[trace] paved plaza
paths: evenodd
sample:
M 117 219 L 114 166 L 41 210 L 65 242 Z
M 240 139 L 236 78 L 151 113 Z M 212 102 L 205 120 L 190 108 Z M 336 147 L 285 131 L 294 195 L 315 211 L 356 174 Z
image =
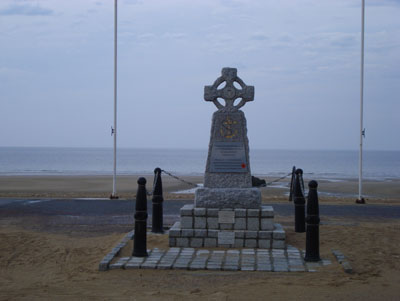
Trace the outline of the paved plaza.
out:
M 121 257 L 116 262 L 109 265 L 109 269 L 172 269 L 195 270 L 211 270 L 234 271 L 257 271 L 280 272 L 309 272 L 316 271 L 315 268 L 332 263 L 328 260 L 323 260 L 317 263 L 310 263 L 304 262 L 302 253 L 297 249 L 290 246 L 287 250 L 277 249 L 270 250 L 266 249 L 216 250 L 212 250 L 188 248 L 171 248 L 165 251 L 156 248 L 149 251 L 149 257 Z
M 174 247 L 163 250 L 156 248 L 148 250 L 148 257 L 118 257 L 120 250 L 131 242 L 135 231 L 131 231 L 103 259 L 99 265 L 99 270 L 103 271 L 117 269 L 155 269 L 164 270 L 168 269 L 191 270 L 239 271 L 256 271 L 279 272 L 316 272 L 318 267 L 331 264 L 331 261 L 324 259 L 318 262 L 304 262 L 304 251 L 289 245 L 284 249 L 256 249 L 252 248 L 236 249 L 219 249 L 221 250 L 198 248 L 186 248 Z

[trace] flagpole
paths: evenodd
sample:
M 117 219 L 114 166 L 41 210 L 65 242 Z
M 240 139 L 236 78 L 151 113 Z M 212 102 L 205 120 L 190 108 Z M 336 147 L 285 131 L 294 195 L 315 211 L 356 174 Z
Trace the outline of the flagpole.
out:
M 363 127 L 363 101 L 364 79 L 364 34 L 365 12 L 365 0 L 362 0 L 362 4 L 361 25 L 361 63 L 360 86 L 360 137 L 359 160 L 359 189 L 358 198 L 356 203 L 366 203 L 362 195 L 362 174 L 363 152 L 363 139 L 365 135 L 365 131 Z
M 114 126 L 112 132 L 114 136 L 114 143 L 113 166 L 113 188 L 112 195 L 109 197 L 112 199 L 116 199 L 118 198 L 116 188 L 116 179 L 117 151 L 117 0 L 115 0 L 114 3 L 115 4 L 114 11 Z

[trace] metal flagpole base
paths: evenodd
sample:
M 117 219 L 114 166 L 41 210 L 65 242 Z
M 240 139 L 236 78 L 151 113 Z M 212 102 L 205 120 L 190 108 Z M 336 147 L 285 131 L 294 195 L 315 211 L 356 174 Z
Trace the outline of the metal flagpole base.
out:
M 366 202 L 364 198 L 360 198 L 362 199 L 358 199 L 354 202 L 357 204 L 366 204 Z
M 119 196 L 111 194 L 109 198 L 112 199 L 119 199 Z

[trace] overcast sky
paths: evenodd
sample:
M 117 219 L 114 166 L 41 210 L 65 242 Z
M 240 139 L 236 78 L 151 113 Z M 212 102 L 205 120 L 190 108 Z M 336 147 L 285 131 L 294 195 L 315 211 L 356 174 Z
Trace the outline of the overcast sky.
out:
M 359 149 L 361 0 L 198 0 L 119 0 L 118 26 L 118 146 L 124 147 L 207 148 L 214 105 L 203 100 L 204 85 L 211 85 L 224 67 L 235 67 L 246 84 L 255 86 L 255 100 L 242 108 L 247 117 L 250 148 L 285 149 Z M 110 128 L 113 123 L 113 44 L 114 0 L 109 0 L 0 0 L 0 146 L 40 146 L 113 147 Z M 366 130 L 365 149 L 400 150 L 400 17 L 400 0 L 366 0 L 364 123 Z

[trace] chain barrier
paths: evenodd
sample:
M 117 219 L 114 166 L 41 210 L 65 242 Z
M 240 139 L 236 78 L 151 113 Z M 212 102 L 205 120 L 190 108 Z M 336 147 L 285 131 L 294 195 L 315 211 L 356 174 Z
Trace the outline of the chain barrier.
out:
M 164 173 L 176 179 L 177 180 L 182 182 L 188 185 L 196 187 L 199 187 L 199 185 L 185 180 L 164 170 L 160 170 Z M 277 182 L 286 178 L 292 175 L 292 172 L 289 173 L 281 177 L 266 183 L 266 186 L 271 185 L 273 183 Z
M 196 187 L 200 187 L 200 185 L 190 182 L 179 177 L 169 172 L 162 169 L 161 168 L 161 172 L 166 174 L 171 177 L 181 182 L 190 186 Z M 273 180 L 269 182 L 266 182 L 265 187 L 270 185 L 276 182 L 278 182 L 292 175 L 292 172 L 289 173 L 279 178 Z M 153 186 L 152 191 L 147 191 L 147 195 L 150 196 L 152 196 L 154 192 L 155 185 L 155 181 L 153 181 Z M 303 189 L 304 191 L 304 187 L 303 185 Z
M 266 186 L 268 186 L 274 183 L 284 179 L 287 178 L 287 177 L 292 175 L 292 172 L 289 173 L 281 177 L 266 183 Z
M 185 180 L 164 170 L 162 170 L 160 171 L 170 176 L 175 179 L 184 183 L 191 186 L 198 187 L 199 187 L 199 185 Z

